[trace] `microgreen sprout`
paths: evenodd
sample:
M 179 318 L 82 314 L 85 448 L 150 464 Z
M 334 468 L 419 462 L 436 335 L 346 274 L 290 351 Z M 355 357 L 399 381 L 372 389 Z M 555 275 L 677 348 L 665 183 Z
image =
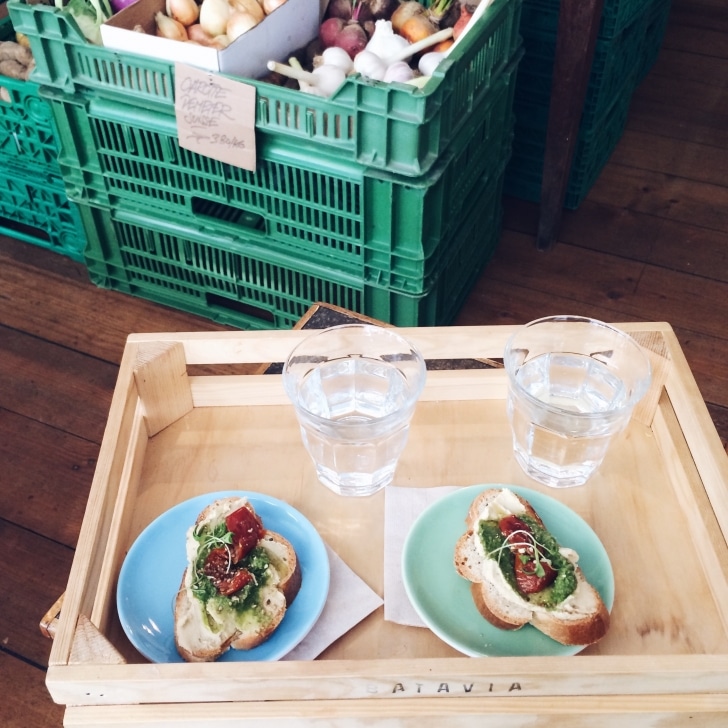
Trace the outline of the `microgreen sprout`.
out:
M 197 571 L 201 569 L 200 559 L 204 565 L 204 560 L 211 551 L 219 546 L 225 548 L 228 560 L 227 569 L 229 571 L 232 565 L 232 553 L 229 546 L 233 543 L 233 533 L 227 530 L 221 535 L 217 535 L 213 532 L 204 536 L 199 529 L 194 532 L 194 537 L 202 542 L 198 551 L 198 558 Z
M 535 562 L 536 566 L 535 574 L 539 577 L 543 577 L 545 573 L 542 563 L 546 563 L 551 567 L 552 565 L 548 550 L 546 546 L 536 540 L 530 532 L 521 529 L 511 532 L 500 546 L 487 554 L 490 557 L 497 554 L 497 560 L 500 564 L 500 559 L 503 552 L 506 549 L 517 555 L 522 564 L 525 564 L 532 560 Z M 524 540 L 516 541 L 512 540 L 514 536 L 519 536 Z

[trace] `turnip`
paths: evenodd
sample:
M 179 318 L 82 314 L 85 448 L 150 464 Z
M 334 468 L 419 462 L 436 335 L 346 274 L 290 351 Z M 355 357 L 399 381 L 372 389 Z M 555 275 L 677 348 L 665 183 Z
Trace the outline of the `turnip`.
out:
M 325 49 L 334 45 L 337 37 L 342 31 L 346 24 L 344 20 L 338 17 L 333 17 L 324 21 L 321 25 L 319 31 L 319 37 Z
M 368 38 L 366 33 L 359 23 L 352 21 L 345 26 L 335 40 L 334 45 L 343 49 L 347 52 L 352 59 L 367 46 Z
M 359 23 L 355 21 L 346 22 L 339 18 L 329 18 L 320 25 L 319 37 L 324 48 L 335 46 L 344 49 L 352 59 L 362 50 L 365 48 L 368 41 L 368 37 Z

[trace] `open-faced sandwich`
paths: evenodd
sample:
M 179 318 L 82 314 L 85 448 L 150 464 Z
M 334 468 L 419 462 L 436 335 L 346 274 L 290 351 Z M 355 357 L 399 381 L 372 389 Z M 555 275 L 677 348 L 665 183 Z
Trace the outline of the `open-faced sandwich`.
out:
M 495 488 L 482 491 L 471 504 L 466 520 L 467 530 L 456 543 L 454 562 L 459 574 L 471 582 L 471 593 L 476 606 L 483 617 L 498 628 L 513 630 L 529 624 L 564 645 L 589 645 L 603 638 L 609 627 L 610 615 L 599 593 L 586 579 L 577 563 L 578 555 L 573 550 L 561 547 L 530 504 L 511 490 Z
M 260 645 L 276 630 L 301 586 L 301 571 L 293 545 L 282 536 L 266 529 L 248 499 L 243 497 L 226 497 L 213 502 L 200 513 L 194 525 L 188 530 L 186 543 L 187 565 L 174 605 L 174 635 L 178 652 L 187 662 L 213 661 L 230 648 L 248 650 Z

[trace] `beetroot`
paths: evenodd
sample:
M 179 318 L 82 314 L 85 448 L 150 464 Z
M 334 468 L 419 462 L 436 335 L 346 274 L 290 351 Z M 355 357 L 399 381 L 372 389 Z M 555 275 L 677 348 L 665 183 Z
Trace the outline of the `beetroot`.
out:
M 321 24 L 319 32 L 319 37 L 324 48 L 326 48 L 334 45 L 338 36 L 342 31 L 346 24 L 345 21 L 337 17 L 333 17 L 326 20 Z
M 343 28 L 334 41 L 334 45 L 344 49 L 352 59 L 365 48 L 368 42 L 368 37 L 360 24 L 352 21 Z
M 324 48 L 335 46 L 339 47 L 345 50 L 349 55 L 353 59 L 359 52 L 365 48 L 368 41 L 368 36 L 360 24 L 355 21 L 346 22 L 340 18 L 334 17 L 326 20 L 321 24 L 319 32 L 319 38 Z

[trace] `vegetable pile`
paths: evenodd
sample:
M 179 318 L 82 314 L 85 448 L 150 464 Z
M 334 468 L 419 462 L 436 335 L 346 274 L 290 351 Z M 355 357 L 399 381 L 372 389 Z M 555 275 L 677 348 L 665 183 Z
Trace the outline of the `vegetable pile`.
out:
M 200 5 L 194 0 L 166 0 L 166 13 L 158 12 L 155 17 L 158 36 L 173 40 L 190 42 L 222 50 L 239 37 L 262 22 L 266 17 L 283 4 L 287 0 L 202 0 Z M 144 32 L 140 26 L 134 29 Z
M 482 3 L 481 11 L 493 0 L 330 0 L 316 38 L 305 48 L 294 52 L 287 64 L 272 60 L 267 63 L 270 73 L 264 80 L 280 85 L 287 85 L 318 96 L 330 97 L 353 73 L 373 81 L 406 83 L 422 87 L 457 40 L 471 27 L 475 9 Z M 164 12 L 157 12 L 155 18 L 156 36 L 222 50 L 242 35 L 260 23 L 287 0 L 166 0 Z M 73 16 L 87 39 L 99 44 L 101 23 L 136 0 L 50 0 Z M 145 33 L 145 28 L 137 24 L 135 31 Z
M 466 4 L 468 0 L 330 0 L 318 36 L 306 50 L 307 64 L 298 57 L 291 58 L 288 65 L 270 61 L 267 67 L 275 74 L 297 81 L 300 89 L 307 93 L 327 97 L 334 93 L 351 73 L 376 81 L 423 84 L 447 54 L 448 50 L 464 31 L 473 15 L 474 6 Z M 268 79 L 277 82 L 275 76 Z

